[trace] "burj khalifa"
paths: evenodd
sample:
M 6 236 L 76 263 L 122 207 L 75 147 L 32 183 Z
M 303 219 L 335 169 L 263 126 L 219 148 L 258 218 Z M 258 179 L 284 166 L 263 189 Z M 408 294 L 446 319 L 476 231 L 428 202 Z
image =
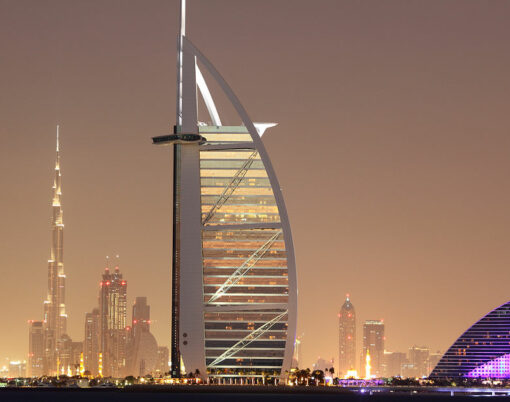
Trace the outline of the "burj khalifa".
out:
M 52 208 L 51 231 L 52 231 L 51 242 L 50 257 L 48 261 L 48 292 L 46 300 L 44 302 L 44 346 L 45 350 L 44 361 L 44 372 L 49 375 L 58 374 L 59 368 L 59 350 L 62 337 L 66 332 L 67 322 L 67 316 L 65 306 L 65 278 L 63 258 L 63 228 L 64 230 L 62 203 L 62 179 L 60 163 L 59 126 L 57 126 L 56 156 L 52 203 Z

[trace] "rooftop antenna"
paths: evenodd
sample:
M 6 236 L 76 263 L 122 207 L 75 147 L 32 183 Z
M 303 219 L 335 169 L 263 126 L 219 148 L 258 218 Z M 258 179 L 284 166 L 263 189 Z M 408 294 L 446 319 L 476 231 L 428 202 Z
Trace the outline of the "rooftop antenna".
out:
M 56 147 L 56 151 L 59 152 L 59 125 L 57 125 L 57 134 Z

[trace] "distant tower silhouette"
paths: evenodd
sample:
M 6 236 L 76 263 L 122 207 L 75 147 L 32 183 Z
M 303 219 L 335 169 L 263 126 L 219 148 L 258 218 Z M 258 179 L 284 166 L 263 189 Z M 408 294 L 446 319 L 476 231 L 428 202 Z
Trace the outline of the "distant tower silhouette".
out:
M 356 316 L 354 307 L 350 301 L 349 295 L 348 294 L 339 314 L 339 375 L 346 375 L 348 370 L 354 370 L 356 362 Z
M 84 355 L 84 364 L 85 370 L 89 371 L 93 376 L 97 376 L 99 368 L 98 365 L 100 338 L 100 317 L 99 308 L 94 308 L 91 313 L 86 313 L 85 322 L 85 333 L 83 345 Z

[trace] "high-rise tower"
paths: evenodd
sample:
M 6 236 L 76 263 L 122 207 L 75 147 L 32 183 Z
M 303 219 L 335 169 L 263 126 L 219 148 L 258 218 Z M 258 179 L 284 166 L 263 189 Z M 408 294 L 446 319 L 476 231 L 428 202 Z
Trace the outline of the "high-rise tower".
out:
M 383 363 L 385 339 L 384 333 L 385 327 L 382 320 L 366 320 L 363 326 L 363 349 L 361 362 L 362 376 L 366 377 L 366 370 L 365 368 L 367 353 L 370 355 L 371 365 L 371 374 L 377 377 L 382 377 L 383 373 Z
M 51 229 L 52 227 L 52 239 L 50 253 L 50 258 L 48 261 L 48 294 L 44 304 L 45 338 L 45 367 L 44 372 L 47 374 L 54 374 L 57 372 L 59 343 L 66 332 L 67 318 L 65 306 L 65 277 L 63 259 L 63 228 L 64 230 L 62 203 L 62 183 L 60 155 L 59 132 L 59 126 L 57 126 L 56 154 L 55 173 L 53 188 Z
M 339 375 L 346 375 L 349 370 L 354 370 L 356 362 L 356 316 L 354 307 L 350 300 L 349 296 L 348 294 L 339 314 Z
M 156 340 L 150 331 L 150 307 L 147 303 L 147 297 L 136 297 L 132 312 L 132 326 L 128 338 L 128 344 L 126 356 L 126 374 L 138 376 L 142 376 L 150 373 L 154 373 L 158 367 L 158 345 Z
M 108 376 L 120 377 L 124 374 L 125 360 L 126 336 L 127 302 L 127 281 L 124 280 L 118 266 L 115 266 L 114 272 L 110 272 L 110 268 L 106 267 L 100 283 L 99 305 L 100 323 L 100 353 L 102 353 L 103 363 L 103 375 Z
M 86 313 L 85 324 L 85 333 L 83 345 L 84 361 L 84 368 L 94 376 L 98 375 L 98 363 L 100 339 L 100 323 L 101 323 L 99 310 L 98 308 L 94 308 L 91 313 Z
M 291 230 L 280 186 L 261 139 L 264 131 L 275 123 L 253 123 L 231 88 L 212 64 L 192 43 L 185 34 L 185 0 L 181 0 L 181 25 L 178 41 L 177 88 L 177 121 L 172 134 L 153 137 L 153 143 L 161 145 L 172 145 L 174 158 L 173 181 L 173 226 L 171 374 L 179 377 L 181 357 L 187 371 L 196 370 L 215 379 L 246 377 L 259 380 L 263 377 L 283 377 L 291 365 L 295 340 L 297 305 L 297 282 Z M 224 126 L 206 82 L 206 78 L 214 80 L 236 110 L 242 123 L 238 126 Z M 202 97 L 208 113 L 199 123 L 197 105 L 198 92 Z
M 28 358 L 27 377 L 41 377 L 44 373 L 44 328 L 43 321 L 39 321 L 29 320 L 29 351 Z

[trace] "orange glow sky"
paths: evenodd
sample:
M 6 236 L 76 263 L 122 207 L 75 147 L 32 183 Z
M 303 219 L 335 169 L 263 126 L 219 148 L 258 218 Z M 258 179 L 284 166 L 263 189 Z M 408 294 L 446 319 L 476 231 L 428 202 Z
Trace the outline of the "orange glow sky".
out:
M 388 350 L 405 351 L 415 343 L 444 351 L 472 322 L 509 299 L 510 235 L 510 23 L 510 2 L 309 0 L 189 0 L 187 34 L 230 83 L 254 121 L 276 121 L 280 123 L 263 136 L 284 193 L 293 230 L 298 268 L 299 292 L 298 334 L 304 333 L 302 366 L 311 366 L 319 356 L 338 359 L 337 314 L 346 293 L 350 293 L 359 321 L 385 318 Z M 50 240 L 50 204 L 56 123 L 61 125 L 67 307 L 72 340 L 83 340 L 84 314 L 97 305 L 98 286 L 106 255 L 120 254 L 131 306 L 136 296 L 147 296 L 152 310 L 152 330 L 160 344 L 169 345 L 171 200 L 171 158 L 167 149 L 152 147 L 150 137 L 167 133 L 175 122 L 175 78 L 178 1 L 162 0 L 0 0 L 0 147 L 1 151 L 0 300 L 1 304 L 0 359 L 24 359 L 28 349 L 28 319 L 41 319 L 45 293 Z M 238 124 L 240 120 L 226 112 L 226 124 Z

